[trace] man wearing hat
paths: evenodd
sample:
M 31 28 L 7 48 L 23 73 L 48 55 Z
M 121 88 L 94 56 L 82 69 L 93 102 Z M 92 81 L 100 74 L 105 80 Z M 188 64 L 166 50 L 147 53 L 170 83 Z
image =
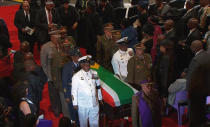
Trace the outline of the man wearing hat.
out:
M 97 44 L 96 49 L 97 50 L 96 57 L 98 63 L 102 66 L 109 70 L 111 72 L 112 72 L 112 68 L 111 61 L 113 55 L 112 50 L 115 44 L 112 39 L 112 35 L 111 31 L 113 30 L 113 27 L 111 23 L 108 23 L 104 25 L 104 35 L 100 36 L 98 36 Z
M 37 13 L 35 21 L 35 23 L 37 31 L 37 36 L 39 43 L 39 45 L 41 45 L 49 41 L 50 39 L 48 32 L 54 30 L 59 26 L 60 22 L 59 14 L 57 12 L 54 8 L 54 4 L 52 0 L 47 0 L 45 4 L 46 4 L 45 7 L 38 12 Z
M 73 76 L 72 81 L 72 96 L 73 104 L 74 108 L 78 110 L 78 112 L 80 124 L 81 127 L 88 127 L 88 121 L 90 125 L 90 127 L 99 127 L 99 102 L 102 103 L 102 96 L 100 88 L 100 81 L 96 71 L 90 69 L 90 60 L 91 56 L 89 55 L 81 57 L 79 60 L 78 60 L 82 69 Z
M 35 44 L 35 38 L 34 33 L 30 34 L 29 35 L 30 31 L 34 31 L 35 29 L 35 23 L 34 25 L 35 19 L 35 15 L 30 8 L 28 1 L 24 1 L 22 4 L 22 9 L 20 9 L 16 12 L 15 16 L 14 23 L 18 30 L 18 38 L 21 43 L 25 41 L 28 41 L 30 45 L 30 51 L 33 52 L 34 42 Z M 25 28 L 30 28 L 29 30 Z
M 148 77 L 151 77 L 151 70 L 152 64 L 152 60 L 150 55 L 145 53 L 144 52 L 145 47 L 140 43 L 135 46 L 135 48 L 136 54 L 128 61 L 127 68 L 128 72 L 127 79 L 128 83 L 129 83 L 135 88 L 138 90 L 140 90 L 140 82 L 144 80 L 148 80 Z
M 76 48 L 70 52 L 70 54 L 72 61 L 71 61 L 64 65 L 64 66 L 62 74 L 62 83 L 64 94 L 65 99 L 68 105 L 68 111 L 69 109 L 68 115 L 68 117 L 70 113 L 70 117 L 72 121 L 76 122 L 77 125 L 79 125 L 79 121 L 77 112 L 73 107 L 71 94 L 72 82 L 72 78 L 74 74 L 75 74 L 78 69 L 79 71 L 79 64 L 78 60 L 81 56 L 81 54 L 79 48 Z
M 144 80 L 139 83 L 141 87 L 142 90 L 134 95 L 133 94 L 132 101 L 132 107 L 131 111 L 132 121 L 132 126 L 135 127 L 161 127 L 161 103 L 157 90 L 153 88 L 153 82 L 146 80 Z
M 125 37 L 121 39 L 116 42 L 119 46 L 119 50 L 113 55 L 111 63 L 112 63 L 113 71 L 114 69 L 114 74 L 115 74 L 122 80 L 124 80 L 127 76 L 127 65 L 128 61 L 133 55 L 133 50 L 130 48 L 128 48 L 128 44 L 127 37 Z
M 51 107 L 56 117 L 59 117 L 59 115 L 61 111 L 61 107 L 59 93 L 59 87 L 62 85 L 61 84 L 60 82 L 60 85 L 58 83 L 60 79 L 60 81 L 61 83 L 61 79 L 62 78 L 58 79 L 57 78 L 55 75 L 52 74 L 55 74 L 56 69 L 52 68 L 54 67 L 54 63 L 60 63 L 57 61 L 55 61 L 55 57 L 59 57 L 58 54 L 59 50 L 58 47 L 59 37 L 60 39 L 59 31 L 53 31 L 49 33 L 51 41 L 50 41 L 42 46 L 40 54 L 41 67 L 42 65 L 43 70 L 47 76 L 48 80 L 48 86 L 50 99 L 51 105 L 53 107 Z M 60 74 L 61 76 L 61 71 Z M 55 70 L 52 70 L 53 69 Z

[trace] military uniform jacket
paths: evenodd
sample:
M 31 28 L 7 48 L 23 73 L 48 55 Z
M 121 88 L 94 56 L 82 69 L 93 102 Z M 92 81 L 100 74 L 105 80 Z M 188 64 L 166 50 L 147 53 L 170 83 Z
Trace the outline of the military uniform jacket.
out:
M 136 55 L 129 60 L 128 63 L 127 68 L 128 72 L 127 79 L 129 83 L 140 85 L 140 82 L 144 80 L 147 80 L 150 75 L 151 75 L 151 71 L 149 67 L 152 65 L 152 60 L 150 55 L 148 54 L 144 54 L 142 59 L 141 59 L 137 56 Z
M 51 63 L 51 74 L 53 83 L 58 90 L 59 88 L 59 91 L 63 92 L 62 83 L 62 70 L 64 63 L 63 65 L 63 61 L 62 52 L 60 51 L 57 50 L 59 49 L 53 48 L 52 51 L 52 57 L 50 65 Z
M 127 77 L 127 72 L 128 74 L 127 69 L 127 65 L 128 61 L 132 56 L 129 55 L 129 52 L 134 50 L 130 49 L 132 48 L 128 48 L 126 52 L 119 50 L 114 54 L 111 62 L 113 67 L 114 73 L 120 75 L 118 76 Z
M 44 44 L 41 49 L 40 55 L 41 65 L 46 75 L 47 75 L 48 81 L 52 81 L 51 70 L 51 63 L 53 55 L 53 53 L 56 49 L 54 44 L 51 42 L 47 42 L 49 43 Z
M 76 106 L 89 108 L 98 106 L 98 100 L 102 100 L 102 97 L 100 88 L 99 88 L 100 84 L 100 80 L 98 79 L 93 79 L 94 76 L 92 75 L 97 75 L 97 72 L 93 70 L 88 71 L 90 72 L 86 72 L 82 69 L 74 75 L 72 79 L 72 95 L 73 105 Z M 97 89 L 98 87 L 99 89 Z
M 104 34 L 103 36 L 99 36 L 98 38 L 97 45 L 97 51 L 96 58 L 97 56 L 97 61 L 100 65 L 104 67 L 110 71 L 112 71 L 111 59 L 112 59 L 113 52 L 114 42 L 112 39 L 108 39 Z

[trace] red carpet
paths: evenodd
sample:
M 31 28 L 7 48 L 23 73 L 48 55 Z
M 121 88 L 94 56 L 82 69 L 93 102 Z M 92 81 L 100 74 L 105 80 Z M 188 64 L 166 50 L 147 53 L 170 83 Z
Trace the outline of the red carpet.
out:
M 18 5 L 15 5 L 11 6 L 0 6 L 0 18 L 3 18 L 5 21 L 8 27 L 11 41 L 13 45 L 12 49 L 17 50 L 19 49 L 19 43 L 17 35 L 17 31 L 16 26 L 15 28 L 13 21 L 14 23 L 14 16 L 16 11 L 19 7 Z M 43 98 L 40 104 L 41 113 L 43 113 L 45 117 L 45 119 L 52 120 L 53 122 L 53 127 L 57 127 L 59 119 L 55 117 L 50 108 L 49 96 L 48 91 L 48 87 L 47 83 L 46 83 L 43 90 Z M 177 117 L 176 113 L 171 113 L 173 114 L 169 114 L 169 116 L 162 119 L 163 126 L 161 127 L 178 127 L 177 122 Z M 39 52 L 36 50 L 35 49 L 34 56 L 34 57 L 37 63 L 40 64 L 39 58 Z M 110 126 L 115 127 L 119 127 L 120 125 L 120 121 L 118 120 L 111 122 L 113 124 Z M 126 127 L 131 127 L 131 124 L 125 124 Z M 187 125 L 186 125 L 182 127 L 187 127 Z M 0 67 L 1 69 L 2 67 L 2 66 Z M 81 51 L 84 52 L 86 51 Z

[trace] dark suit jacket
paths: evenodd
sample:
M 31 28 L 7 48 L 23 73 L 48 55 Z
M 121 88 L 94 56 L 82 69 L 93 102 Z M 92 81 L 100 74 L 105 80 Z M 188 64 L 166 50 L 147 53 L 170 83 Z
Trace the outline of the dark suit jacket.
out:
M 178 32 L 178 34 L 177 32 L 178 38 L 182 39 L 187 37 L 188 30 L 187 23 L 190 18 L 196 18 L 197 17 L 197 13 L 196 9 L 193 8 L 193 9 L 185 13 L 183 17 L 182 15 L 182 18 L 179 20 L 177 25 L 176 28 Z
M 35 17 L 33 13 L 32 14 L 31 10 L 29 11 L 30 15 L 29 23 L 27 23 L 26 17 L 24 13 L 24 11 L 25 10 L 21 9 L 17 11 L 15 15 L 14 23 L 18 30 L 18 36 L 20 41 L 22 42 L 26 40 L 26 36 L 28 36 L 27 34 L 22 32 L 22 29 L 26 27 L 27 26 L 31 28 L 35 27 L 34 26 L 34 22 L 35 18 L 33 17 Z
M 194 31 L 187 36 L 186 41 L 186 43 L 189 47 L 193 41 L 197 40 L 201 40 L 202 38 L 201 32 L 197 29 L 194 30 Z
M 165 33 L 166 39 L 167 39 L 174 42 L 175 44 L 177 42 L 176 33 L 175 29 L 172 30 L 167 33 Z
M 194 56 L 190 63 L 187 74 L 187 90 L 189 87 L 190 81 L 193 71 L 198 67 L 200 67 L 198 66 L 204 63 L 209 59 L 206 58 L 209 58 L 209 54 L 205 51 L 204 50 L 200 52 L 195 56 Z
M 36 33 L 38 41 L 41 43 L 44 43 L 49 41 L 48 28 L 47 16 L 46 13 L 45 8 L 43 8 L 39 10 L 36 16 L 35 20 L 35 24 L 37 29 L 37 33 Z M 52 22 L 55 24 L 60 25 L 60 20 L 59 15 L 55 9 L 52 9 L 51 14 L 52 12 Z

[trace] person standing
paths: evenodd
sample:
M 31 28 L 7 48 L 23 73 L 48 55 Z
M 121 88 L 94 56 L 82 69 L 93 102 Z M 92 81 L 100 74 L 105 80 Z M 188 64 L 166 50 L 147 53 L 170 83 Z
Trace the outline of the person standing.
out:
M 35 37 L 34 33 L 35 27 L 35 14 L 33 13 L 32 12 L 29 5 L 28 1 L 24 1 L 22 4 L 22 9 L 18 10 L 15 15 L 14 23 L 18 30 L 18 37 L 21 43 L 25 41 L 29 42 L 30 46 L 30 51 L 33 52 L 33 49 L 35 41 Z
M 141 88 L 139 83 L 145 80 L 149 80 L 146 78 L 151 77 L 151 70 L 152 64 L 152 60 L 150 55 L 146 53 L 144 53 L 144 47 L 143 45 L 139 43 L 135 47 L 136 54 L 128 61 L 127 69 L 128 71 L 127 80 L 132 86 L 138 90 L 142 89 Z
M 91 0 L 92 1 L 88 1 L 87 5 L 87 9 L 81 14 L 81 16 L 80 20 L 78 24 L 78 35 L 80 35 L 79 39 L 78 37 L 77 46 L 78 46 L 82 48 L 85 48 L 87 52 L 87 54 L 89 54 L 93 56 L 93 60 L 95 58 L 96 52 L 97 35 L 102 35 L 103 33 L 102 29 L 102 25 L 101 20 L 98 14 L 95 10 L 96 8 L 95 3 Z
M 125 37 L 121 39 L 116 42 L 117 43 L 119 44 L 119 50 L 113 55 L 111 63 L 112 63 L 113 71 L 114 69 L 114 74 L 118 76 L 121 80 L 125 80 L 125 77 L 126 79 L 128 73 L 127 70 L 127 65 L 128 61 L 133 55 L 133 50 L 130 48 L 128 48 L 128 44 L 127 37 Z
M 51 37 L 51 41 L 50 41 L 42 46 L 40 54 L 41 65 L 44 71 L 47 76 L 48 80 L 48 87 L 50 99 L 51 105 L 53 107 L 51 107 L 56 117 L 60 117 L 59 116 L 61 109 L 60 99 L 59 95 L 59 91 L 58 86 L 55 85 L 55 82 L 53 82 L 52 71 L 52 61 L 55 53 L 59 52 L 57 51 L 58 43 L 60 36 L 58 32 L 59 31 L 54 31 L 50 33 L 49 33 Z
M 97 62 L 98 63 L 102 66 L 107 69 L 111 72 L 112 72 L 111 60 L 113 55 L 112 52 L 114 51 L 112 51 L 114 47 L 115 44 L 112 38 L 112 34 L 111 31 L 113 30 L 113 26 L 108 24 L 106 24 L 104 28 L 104 35 L 98 37 L 98 39 L 96 48 L 97 52 L 96 56 Z
M 60 24 L 60 19 L 59 15 L 55 9 L 54 10 L 54 5 L 53 1 L 49 0 L 47 0 L 46 3 L 45 7 L 44 8 L 39 10 L 37 13 L 35 20 L 35 26 L 36 24 L 37 33 L 36 31 L 38 42 L 39 42 L 39 46 L 43 45 L 44 44 L 49 41 L 50 41 L 50 38 L 48 32 L 57 29 L 57 28 Z
M 76 122 L 77 125 L 79 125 L 79 121 L 77 112 L 73 107 L 71 94 L 72 86 L 72 78 L 73 76 L 79 68 L 79 64 L 78 59 L 80 58 L 81 54 L 79 50 L 79 48 L 76 48 L 70 53 L 71 57 L 72 61 L 71 61 L 64 65 L 64 67 L 62 73 L 62 83 L 64 94 L 65 99 L 68 105 L 68 108 L 71 120 L 75 122 Z
M 76 41 L 77 39 L 76 31 L 78 24 L 79 18 L 79 14 L 73 6 L 69 5 L 69 0 L 65 0 L 63 4 L 63 7 L 62 5 L 59 9 L 58 7 L 58 12 L 60 16 L 61 20 L 61 22 L 62 26 L 68 27 L 67 28 L 67 32 L 68 36 L 73 36 Z
M 102 105 L 102 96 L 100 88 L 100 81 L 96 71 L 90 69 L 90 60 L 91 56 L 89 54 L 88 56 L 84 56 L 82 57 L 78 60 L 80 64 L 82 69 L 73 76 L 72 81 L 72 96 L 73 104 L 74 108 L 78 110 L 80 125 L 82 127 L 88 127 L 88 121 L 90 125 L 90 127 L 99 127 L 99 101 Z

